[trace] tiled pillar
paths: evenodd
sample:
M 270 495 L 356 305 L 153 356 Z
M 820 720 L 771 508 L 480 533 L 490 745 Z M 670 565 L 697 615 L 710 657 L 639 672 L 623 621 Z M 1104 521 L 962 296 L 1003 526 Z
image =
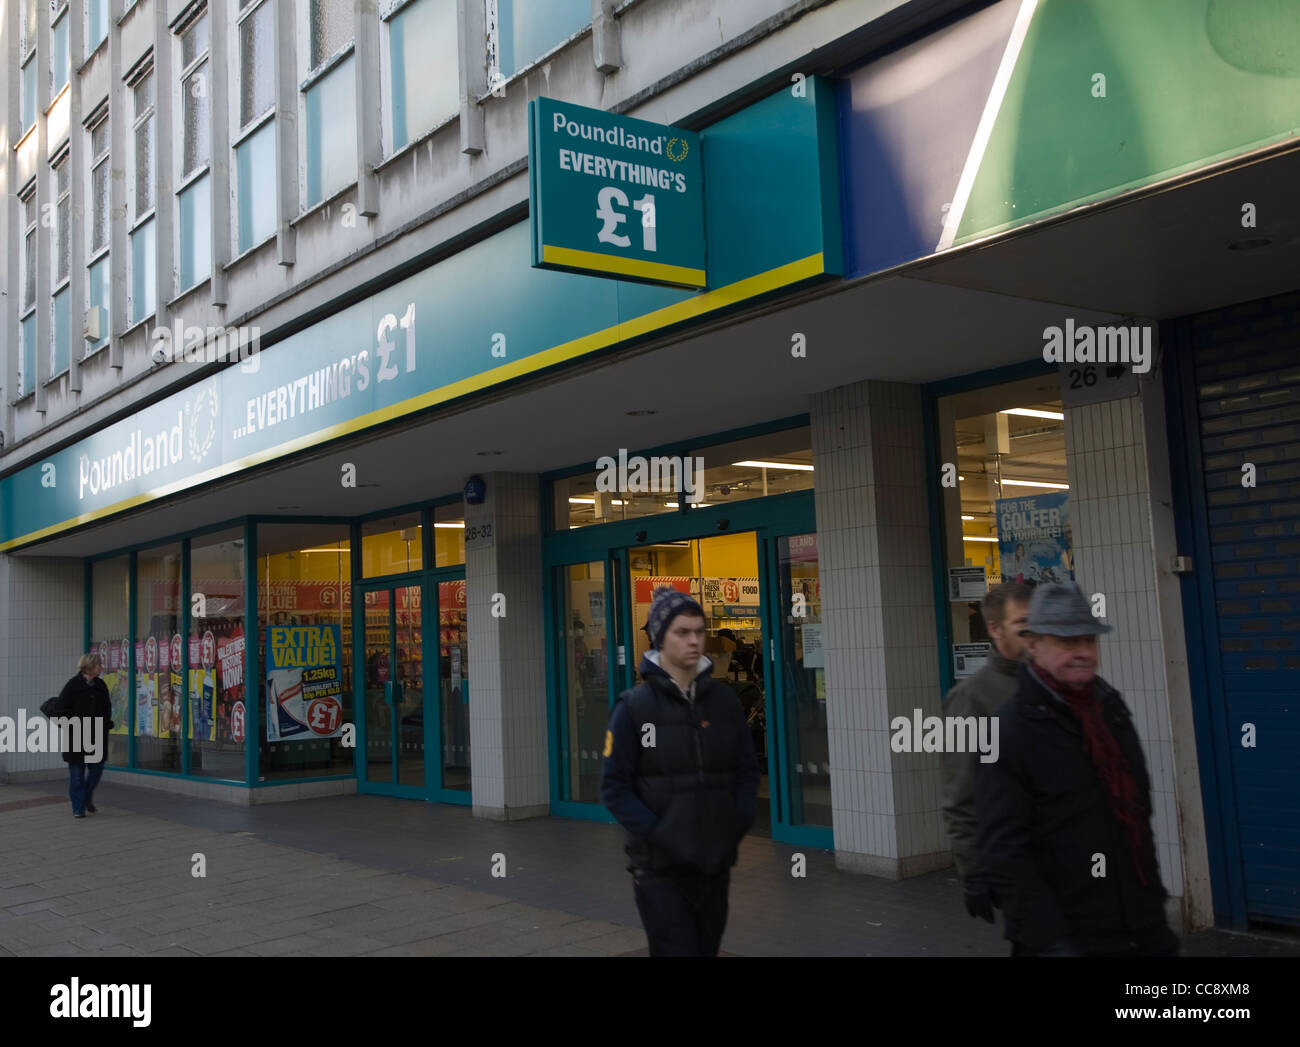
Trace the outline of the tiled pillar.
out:
M 941 774 L 938 754 L 895 754 L 890 747 L 890 721 L 897 715 L 941 715 L 927 485 L 937 481 L 937 469 L 925 461 L 921 393 L 917 386 L 866 381 L 813 396 L 812 433 L 826 659 L 827 704 L 836 864 L 840 868 L 897 879 L 949 865 L 951 858 L 941 818 Z
M 84 643 L 84 569 L 80 559 L 19 557 L 0 554 L 0 716 L 18 718 L 20 709 L 26 710 L 27 718 L 40 717 L 39 706 L 47 698 L 57 694 L 74 674 Z M 62 777 L 66 772 L 60 754 L 0 753 L 0 781 Z
M 1086 595 L 1103 594 L 1107 603 L 1104 621 L 1115 629 L 1100 639 L 1101 676 L 1119 690 L 1131 711 L 1147 758 L 1152 785 L 1153 827 L 1163 881 L 1171 896 L 1193 895 L 1192 911 L 1185 913 L 1185 926 L 1204 925 L 1207 910 L 1212 923 L 1205 841 L 1178 579 L 1169 573 L 1168 560 L 1176 554 L 1170 505 L 1168 453 L 1160 381 L 1154 372 L 1143 379 L 1140 396 L 1067 409 L 1065 426 L 1076 578 Z M 1184 856 L 1191 857 L 1192 875 L 1184 868 Z
M 466 561 L 472 806 L 474 816 L 510 820 L 549 814 L 549 796 L 546 724 L 546 689 L 542 604 L 543 581 L 539 501 L 540 480 L 535 474 L 487 474 L 485 503 L 466 506 Z M 485 526 L 491 526 L 491 537 L 482 537 Z

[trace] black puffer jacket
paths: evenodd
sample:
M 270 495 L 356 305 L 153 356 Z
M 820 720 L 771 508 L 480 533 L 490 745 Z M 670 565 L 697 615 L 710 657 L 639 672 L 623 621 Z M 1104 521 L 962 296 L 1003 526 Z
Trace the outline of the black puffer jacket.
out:
M 1139 881 L 1125 834 L 1110 809 L 1106 793 L 1083 746 L 1082 729 L 1064 702 L 1046 689 L 1025 665 L 1020 668 L 1018 693 L 999 710 L 1000 753 L 997 762 L 979 765 L 976 777 L 979 855 L 1006 913 L 1006 937 L 1037 952 L 1063 940 L 1072 942 L 1085 954 L 1119 951 L 1136 942 L 1149 952 L 1177 943 L 1163 915 L 1166 892 L 1153 854 L 1146 886 Z M 1096 686 L 1104 717 L 1133 773 L 1138 794 L 1150 810 L 1150 782 L 1141 746 L 1128 709 L 1116 690 L 1097 677 Z M 1094 875 L 1097 854 L 1105 856 L 1104 876 Z
M 100 717 L 101 721 L 99 737 L 102 743 L 101 761 L 88 761 L 85 752 L 89 747 L 91 739 L 84 736 L 80 750 L 65 748 L 62 755 L 64 762 L 82 764 L 88 762 L 101 762 L 107 758 L 108 734 L 113 725 L 111 719 L 111 699 L 106 685 L 99 676 L 88 682 L 79 672 L 66 683 L 59 696 L 60 715 L 72 718 Z M 69 745 L 73 739 L 67 735 L 64 743 Z
M 708 660 L 695 680 L 695 702 L 688 702 L 666 671 L 649 655 L 640 664 L 643 682 L 622 694 L 610 717 L 601 787 L 602 800 L 627 830 L 626 846 L 631 868 L 657 872 L 721 873 L 736 862 L 738 844 L 754 820 L 759 773 L 751 736 L 740 702 L 729 686 L 710 677 Z M 643 745 L 646 725 L 654 725 L 654 746 Z

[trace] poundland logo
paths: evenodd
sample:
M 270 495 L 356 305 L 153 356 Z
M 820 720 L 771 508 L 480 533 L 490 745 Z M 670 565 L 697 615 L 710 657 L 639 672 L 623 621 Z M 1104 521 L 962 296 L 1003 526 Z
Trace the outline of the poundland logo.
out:
M 69 984 L 56 984 L 51 989 L 50 1015 L 55 1018 L 130 1018 L 134 1027 L 148 1027 L 151 1021 L 151 985 L 121 984 L 104 985 L 80 983 L 79 979 L 74 977 Z

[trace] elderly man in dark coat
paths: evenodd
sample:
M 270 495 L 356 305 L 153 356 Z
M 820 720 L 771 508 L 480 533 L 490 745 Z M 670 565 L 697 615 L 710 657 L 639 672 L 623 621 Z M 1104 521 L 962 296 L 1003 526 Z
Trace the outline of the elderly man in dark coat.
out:
M 979 853 L 1006 915 L 1006 937 L 1013 942 L 1013 955 L 1072 956 L 1173 955 L 1179 942 L 1167 925 L 1163 904 L 1166 897 L 1152 838 L 1150 782 L 1142 750 L 1130 713 L 1117 691 L 1097 675 L 1099 635 L 1112 629 L 1096 622 L 1078 585 L 1040 585 L 1034 592 L 1027 623 L 1028 662 L 1021 668 L 1017 693 L 1000 711 L 1000 759 L 980 766 L 976 778 Z

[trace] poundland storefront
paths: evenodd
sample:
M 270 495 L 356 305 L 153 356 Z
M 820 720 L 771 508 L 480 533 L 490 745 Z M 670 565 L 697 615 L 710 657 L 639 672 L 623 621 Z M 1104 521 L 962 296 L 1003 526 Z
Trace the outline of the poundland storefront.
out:
M 437 428 L 447 406 L 493 399 L 515 416 L 527 409 L 539 375 L 701 322 L 840 273 L 840 224 L 834 88 L 813 79 L 695 133 L 664 127 L 669 151 L 602 165 L 602 176 L 694 200 L 695 260 L 681 264 L 672 249 L 678 216 L 664 199 L 626 264 L 563 244 L 565 198 L 540 188 L 533 208 L 550 222 L 515 221 L 440 261 L 222 368 L 0 480 L 1 545 L 15 564 L 80 551 L 84 647 L 100 652 L 113 704 L 109 777 L 248 803 L 356 790 L 467 805 L 490 818 L 554 813 L 603 817 L 594 789 L 609 697 L 630 681 L 645 642 L 637 630 L 654 583 L 695 591 L 710 610 L 710 648 L 745 698 L 773 785 L 773 825 L 830 847 L 830 800 L 810 433 L 806 414 L 735 428 L 666 415 L 619 440 L 624 455 L 704 460 L 699 475 L 669 474 L 679 490 L 627 481 L 613 493 L 597 476 L 611 441 L 571 416 L 562 448 L 534 428 L 533 473 L 491 470 L 529 440 L 497 435 L 503 427 L 466 423 L 477 436 Z M 568 177 L 593 169 L 592 153 L 636 152 L 649 138 L 592 143 L 579 107 L 565 107 L 554 152 Z M 750 222 L 773 191 L 792 202 L 775 222 Z M 795 590 L 806 611 L 796 623 L 774 612 Z M 601 204 L 629 230 L 627 195 Z M 668 435 L 670 447 L 635 443 L 654 431 Z M 525 743 L 510 726 L 521 719 L 537 732 Z M 736 172 L 756 164 L 768 171 L 761 183 Z

